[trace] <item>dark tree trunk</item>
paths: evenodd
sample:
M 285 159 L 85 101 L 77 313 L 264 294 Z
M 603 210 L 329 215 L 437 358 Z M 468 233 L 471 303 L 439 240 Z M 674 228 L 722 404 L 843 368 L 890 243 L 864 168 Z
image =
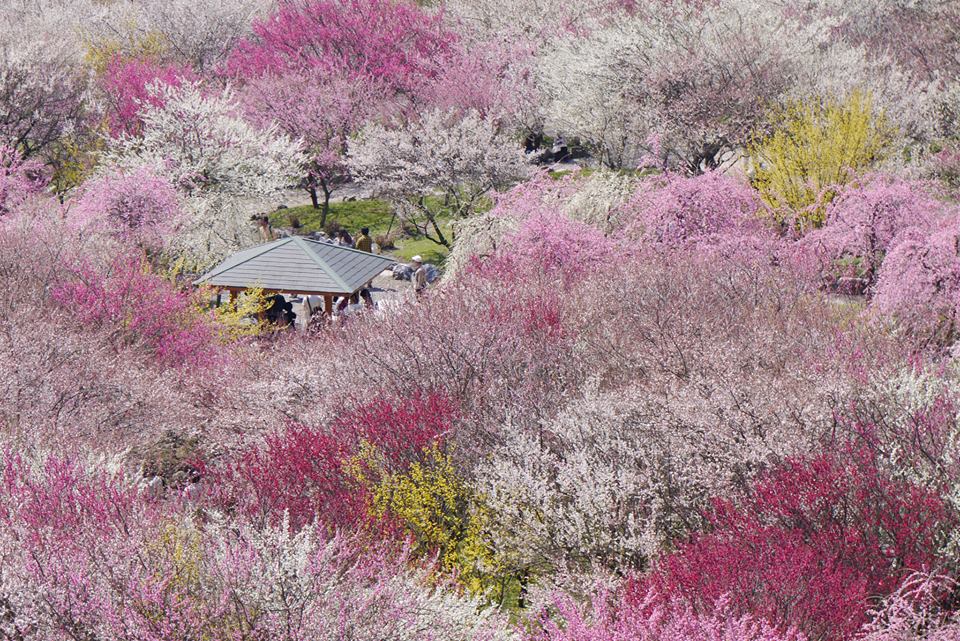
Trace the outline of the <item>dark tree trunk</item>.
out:
M 329 208 L 332 189 L 326 181 L 319 181 L 323 192 L 323 198 L 321 218 L 320 224 L 321 228 L 324 228 L 329 214 Z

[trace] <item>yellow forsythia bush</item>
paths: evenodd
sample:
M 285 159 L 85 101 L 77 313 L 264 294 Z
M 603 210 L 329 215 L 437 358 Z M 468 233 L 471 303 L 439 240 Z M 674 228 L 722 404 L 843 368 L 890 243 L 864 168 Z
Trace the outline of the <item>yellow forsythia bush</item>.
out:
M 472 593 L 485 595 L 497 599 L 503 596 L 497 592 L 503 589 L 502 573 L 485 533 L 490 516 L 479 497 L 459 478 L 449 455 L 434 445 L 425 451 L 424 463 L 414 461 L 404 473 L 384 474 L 373 488 L 373 511 L 379 517 L 391 516 L 399 520 L 413 536 L 419 553 L 436 553 L 442 569 L 456 575 L 459 581 Z M 377 458 L 369 445 L 361 452 L 366 468 Z M 362 480 L 370 480 L 370 474 L 364 474 Z
M 174 523 L 169 523 L 162 528 L 155 539 L 147 544 L 144 557 L 156 573 L 157 580 L 166 580 L 169 588 L 185 593 L 189 593 L 198 590 L 201 582 L 202 560 L 200 533 L 191 526 Z
M 161 59 L 167 51 L 168 47 L 163 36 L 157 32 L 137 33 L 136 25 L 131 23 L 127 27 L 130 31 L 115 38 L 105 38 L 87 41 L 84 62 L 98 74 L 103 74 L 111 60 L 118 56 L 140 59 L 157 60 Z
M 772 131 L 757 137 L 747 148 L 756 168 L 752 183 L 780 223 L 795 224 L 800 232 L 822 224 L 826 206 L 836 194 L 839 187 L 850 181 L 856 172 L 872 165 L 882 159 L 892 139 L 892 131 L 882 113 L 875 113 L 869 93 L 853 92 L 845 100 L 817 99 L 793 102 L 772 116 Z
M 263 319 L 263 314 L 271 305 L 262 288 L 251 288 L 238 295 L 231 295 L 230 300 L 212 308 L 217 330 L 221 340 L 227 342 L 250 336 L 255 336 L 259 335 L 268 329 L 269 323 Z
M 104 147 L 104 136 L 105 130 L 102 126 L 95 128 L 91 135 L 81 138 L 74 135 L 67 135 L 51 146 L 49 163 L 53 170 L 50 181 L 50 185 L 56 194 L 63 194 L 78 187 L 91 176 L 99 160 Z
M 220 341 L 227 343 L 246 337 L 257 336 L 269 329 L 270 323 L 263 318 L 263 313 L 272 305 L 261 287 L 252 287 L 239 294 L 231 294 L 230 299 L 211 308 L 215 330 Z M 175 258 L 165 255 L 153 256 L 156 265 L 156 272 L 176 286 L 191 271 L 200 271 L 182 256 Z M 193 298 L 195 309 L 200 314 L 207 313 L 210 302 L 216 295 L 215 289 L 204 286 L 198 289 Z

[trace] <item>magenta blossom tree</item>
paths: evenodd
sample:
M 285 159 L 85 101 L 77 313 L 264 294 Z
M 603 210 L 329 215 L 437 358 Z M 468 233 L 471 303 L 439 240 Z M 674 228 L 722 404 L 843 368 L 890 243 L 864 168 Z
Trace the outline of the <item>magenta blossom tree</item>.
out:
M 839 452 L 789 460 L 770 473 L 760 477 L 744 500 L 717 499 L 709 515 L 710 529 L 662 559 L 652 579 L 641 582 L 640 599 L 650 587 L 664 597 L 706 612 L 726 601 L 737 613 L 760 616 L 783 629 L 794 626 L 813 640 L 849 639 L 868 619 L 868 600 L 895 592 L 912 571 L 931 567 L 947 532 L 955 525 L 955 516 L 934 490 L 895 479 L 879 468 L 869 451 L 842 446 Z
M 221 353 L 216 348 L 216 338 L 212 325 L 197 310 L 189 293 L 178 291 L 171 283 L 159 276 L 151 273 L 140 257 L 132 255 L 120 255 L 106 272 L 92 268 L 82 267 L 74 270 L 74 278 L 57 286 L 53 293 L 54 300 L 72 311 L 80 322 L 92 328 L 111 327 L 118 342 L 140 342 L 165 366 L 186 368 L 215 366 L 220 360 Z
M 111 135 L 116 137 L 122 134 L 133 135 L 139 134 L 143 125 L 140 115 L 144 106 L 149 105 L 159 109 L 163 107 L 162 93 L 153 90 L 157 84 L 179 87 L 183 80 L 196 80 L 195 75 L 189 67 L 177 64 L 162 64 L 148 59 L 129 59 L 118 55 L 110 60 L 98 81 L 99 86 L 108 101 L 107 117 Z

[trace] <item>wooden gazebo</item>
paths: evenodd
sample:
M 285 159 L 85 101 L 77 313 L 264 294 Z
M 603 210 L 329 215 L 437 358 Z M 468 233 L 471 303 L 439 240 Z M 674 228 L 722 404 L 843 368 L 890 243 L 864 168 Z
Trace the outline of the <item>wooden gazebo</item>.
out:
M 324 300 L 324 311 L 332 316 L 334 296 L 352 296 L 374 277 L 396 263 L 391 258 L 329 243 L 291 236 L 239 251 L 195 281 L 194 285 L 207 285 L 236 294 L 250 288 L 259 287 L 267 293 L 322 296 Z

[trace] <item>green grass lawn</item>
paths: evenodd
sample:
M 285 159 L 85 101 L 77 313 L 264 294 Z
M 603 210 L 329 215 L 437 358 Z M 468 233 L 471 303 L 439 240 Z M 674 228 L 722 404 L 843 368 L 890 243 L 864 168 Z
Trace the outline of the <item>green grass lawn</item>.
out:
M 420 254 L 425 262 L 440 265 L 444 262 L 449 251 L 447 248 L 425 238 L 418 239 L 408 238 L 404 238 L 397 241 L 397 249 L 386 252 L 408 261 L 412 256 Z M 444 233 L 449 239 L 450 230 L 448 226 L 440 225 Z
M 391 214 L 390 205 L 385 201 L 370 198 L 370 200 L 340 201 L 331 203 L 327 223 L 336 223 L 345 228 L 355 237 L 361 227 L 369 227 L 373 235 L 385 233 L 390 222 Z M 276 211 L 269 215 L 271 223 L 274 227 L 290 227 L 291 218 L 295 217 L 299 220 L 303 234 L 321 230 L 320 223 L 322 211 L 309 205 L 305 205 Z M 395 229 L 400 224 L 394 221 Z
M 373 237 L 386 233 L 391 224 L 391 207 L 386 201 L 375 199 L 331 202 L 327 224 L 335 223 L 347 229 L 352 236 L 357 237 L 360 227 L 368 227 Z M 403 260 L 409 260 L 412 256 L 420 254 L 426 262 L 441 265 L 448 253 L 448 249 L 425 238 L 402 236 L 396 242 L 396 248 L 385 252 Z M 320 225 L 321 209 L 314 209 L 310 204 L 276 211 L 270 214 L 271 224 L 275 227 L 290 227 L 291 219 L 295 217 L 300 223 L 301 233 L 306 234 L 316 231 L 323 231 Z M 450 239 L 451 229 L 448 222 L 441 220 L 441 228 L 446 237 Z M 392 231 L 401 230 L 400 220 L 393 220 Z

